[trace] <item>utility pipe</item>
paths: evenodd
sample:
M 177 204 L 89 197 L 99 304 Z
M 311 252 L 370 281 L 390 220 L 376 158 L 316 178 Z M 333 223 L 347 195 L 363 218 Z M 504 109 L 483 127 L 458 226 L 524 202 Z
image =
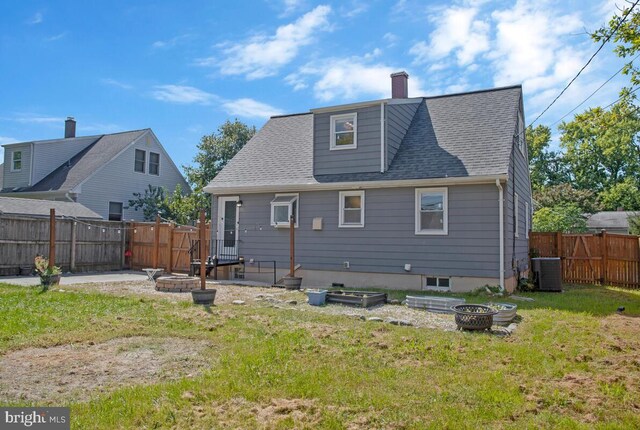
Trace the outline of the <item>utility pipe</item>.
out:
M 505 264 L 504 259 L 504 208 L 503 199 L 504 195 L 502 186 L 499 179 L 496 179 L 496 186 L 498 187 L 499 193 L 498 203 L 499 209 L 499 242 L 500 255 L 499 259 L 500 273 L 499 277 L 500 281 L 500 287 L 501 291 L 505 292 L 504 277 Z

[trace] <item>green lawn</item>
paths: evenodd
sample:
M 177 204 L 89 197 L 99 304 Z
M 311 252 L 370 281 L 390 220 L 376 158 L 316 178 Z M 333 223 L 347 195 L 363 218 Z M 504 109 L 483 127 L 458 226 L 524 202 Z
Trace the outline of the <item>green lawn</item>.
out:
M 28 347 L 48 347 L 73 343 L 99 342 L 129 336 L 174 337 L 208 341 L 210 345 L 203 353 L 209 364 L 205 372 L 172 381 L 126 387 L 71 402 L 72 429 L 237 428 L 404 429 L 477 428 L 640 428 L 640 317 L 640 292 L 600 287 L 568 287 L 563 294 L 529 293 L 535 302 L 503 300 L 519 304 L 522 320 L 514 335 L 505 338 L 487 334 L 439 331 L 361 321 L 356 319 L 261 306 L 216 306 L 210 312 L 186 303 L 85 292 L 48 292 L 40 295 L 37 290 L 0 284 L 0 356 Z M 483 302 L 488 298 L 468 295 L 468 301 Z M 614 315 L 617 306 L 626 306 L 624 316 Z M 20 405 L 26 402 L 16 399 L 10 403 Z

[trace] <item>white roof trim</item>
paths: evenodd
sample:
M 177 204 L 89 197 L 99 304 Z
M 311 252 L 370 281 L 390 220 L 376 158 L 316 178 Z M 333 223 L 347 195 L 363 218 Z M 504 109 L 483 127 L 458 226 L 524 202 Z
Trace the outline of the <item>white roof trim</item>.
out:
M 206 193 L 217 195 L 238 194 L 295 192 L 304 191 L 339 190 L 388 188 L 411 187 L 443 186 L 450 185 L 481 184 L 495 184 L 496 179 L 506 183 L 507 175 L 503 175 L 491 175 L 463 177 L 421 179 L 397 180 L 371 181 L 338 182 L 332 183 L 320 183 L 316 181 L 302 184 L 260 185 L 234 186 L 225 187 L 223 186 L 207 186 L 203 188 Z

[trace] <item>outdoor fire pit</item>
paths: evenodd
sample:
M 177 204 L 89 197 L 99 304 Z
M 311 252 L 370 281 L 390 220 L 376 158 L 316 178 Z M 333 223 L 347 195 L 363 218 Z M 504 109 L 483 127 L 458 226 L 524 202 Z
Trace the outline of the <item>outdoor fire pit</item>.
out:
M 496 310 L 487 306 L 475 304 L 463 304 L 454 306 L 451 308 L 455 313 L 455 321 L 458 329 L 473 330 L 485 330 L 490 329 L 493 324 L 493 316 L 498 313 Z
M 188 292 L 200 288 L 200 279 L 196 277 L 178 276 L 162 276 L 157 279 L 155 288 L 157 291 L 168 292 Z
M 326 294 L 326 303 L 338 303 L 347 305 L 364 307 L 365 308 L 386 303 L 387 295 L 386 293 L 382 293 L 361 291 L 348 291 L 339 290 L 335 291 L 331 291 Z

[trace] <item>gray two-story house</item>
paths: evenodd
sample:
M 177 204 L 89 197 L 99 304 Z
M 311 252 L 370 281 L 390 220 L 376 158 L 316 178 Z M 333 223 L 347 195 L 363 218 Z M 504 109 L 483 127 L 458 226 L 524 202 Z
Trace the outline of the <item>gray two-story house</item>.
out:
M 229 247 L 235 246 L 246 262 L 245 278 L 268 280 L 268 262 L 275 259 L 280 277 L 289 271 L 289 217 L 295 216 L 296 261 L 300 266 L 296 273 L 307 287 L 340 283 L 348 287 L 375 287 L 467 291 L 486 285 L 499 285 L 512 291 L 519 277 L 528 271 L 528 237 L 532 204 L 524 126 L 522 88 L 517 86 L 433 97 L 407 97 L 407 73 L 392 74 L 392 98 L 314 109 L 307 113 L 272 117 L 204 190 L 212 194 L 212 212 L 216 228 L 216 238 Z
M 106 219 L 119 221 L 126 220 L 143 220 L 143 213 L 129 208 L 128 201 L 134 198 L 133 192 L 143 193 L 149 185 L 164 187 L 171 193 L 179 183 L 185 193 L 190 189 L 184 178 L 151 129 L 146 129 L 109 134 L 80 137 L 75 137 L 76 123 L 72 117 L 65 120 L 65 137 L 60 139 L 4 144 L 4 164 L 2 186 L 0 196 L 19 197 L 44 200 L 71 201 L 80 203 Z

